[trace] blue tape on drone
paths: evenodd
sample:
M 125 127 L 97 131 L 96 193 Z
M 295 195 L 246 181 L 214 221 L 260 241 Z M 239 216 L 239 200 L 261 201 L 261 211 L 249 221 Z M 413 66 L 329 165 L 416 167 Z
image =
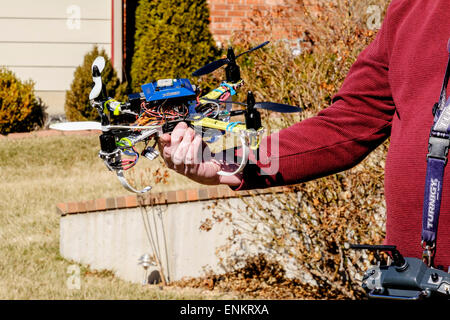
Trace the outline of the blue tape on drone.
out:
M 132 149 L 124 149 L 123 152 L 125 155 L 130 156 L 136 156 L 138 160 L 139 156 L 139 153 L 134 152 Z
M 242 122 L 233 122 L 229 123 L 226 127 L 226 131 L 227 131 L 231 132 L 235 126 L 239 125 L 237 124 L 242 124 Z
M 223 82 L 222 81 L 221 86 L 225 86 L 226 87 L 230 90 L 230 94 L 233 95 L 237 94 L 236 93 L 236 92 L 232 86 L 227 83 Z
M 188 107 L 189 111 L 189 114 L 195 114 L 196 112 L 195 108 L 196 106 L 196 101 L 194 100 L 190 102 Z

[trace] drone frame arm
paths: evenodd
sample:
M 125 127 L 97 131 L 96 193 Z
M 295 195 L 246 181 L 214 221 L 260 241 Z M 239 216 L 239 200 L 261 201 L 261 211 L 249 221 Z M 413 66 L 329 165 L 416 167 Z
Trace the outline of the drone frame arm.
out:
M 124 175 L 124 171 L 123 167 L 120 168 L 110 165 L 109 160 L 109 154 L 107 153 L 101 158 L 104 160 L 105 164 L 110 170 L 115 172 L 119 180 L 123 187 L 129 191 L 134 193 L 141 194 L 146 193 L 152 189 L 151 185 L 146 187 L 141 190 L 137 190 L 130 185 Z M 158 136 L 162 135 L 162 130 L 161 126 L 157 126 L 146 130 L 138 136 L 133 139 L 128 139 L 129 145 L 126 147 L 133 147 L 137 143 L 146 139 L 156 134 Z M 113 152 L 118 154 L 117 157 L 120 157 L 122 151 L 118 149 Z M 123 127 L 128 128 L 128 126 L 112 126 L 115 127 Z M 114 158 L 114 161 L 117 161 L 117 158 Z
M 240 135 L 240 139 L 242 147 L 242 155 L 240 164 L 236 170 L 232 172 L 228 172 L 222 170 L 217 173 L 220 176 L 233 176 L 243 171 L 248 161 L 249 156 L 250 152 L 250 149 L 247 143 L 246 135 L 242 133 Z

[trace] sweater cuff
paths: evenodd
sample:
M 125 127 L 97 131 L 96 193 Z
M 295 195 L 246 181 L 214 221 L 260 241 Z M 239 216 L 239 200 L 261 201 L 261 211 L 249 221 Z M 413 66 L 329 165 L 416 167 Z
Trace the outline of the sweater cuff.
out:
M 234 191 L 238 191 L 245 190 L 246 184 L 245 180 L 243 176 L 242 174 L 241 181 L 240 185 L 236 186 L 228 186 Z

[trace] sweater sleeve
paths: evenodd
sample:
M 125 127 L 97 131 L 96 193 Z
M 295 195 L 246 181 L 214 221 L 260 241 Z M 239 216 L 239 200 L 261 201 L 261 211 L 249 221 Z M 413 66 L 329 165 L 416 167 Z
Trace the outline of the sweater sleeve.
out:
M 356 61 L 352 66 L 339 92 L 333 97 L 332 104 L 313 117 L 300 122 L 267 137 L 261 143 L 258 162 L 252 154 L 249 163 L 245 168 L 241 185 L 232 189 L 241 190 L 293 184 L 311 180 L 348 169 L 359 163 L 374 149 L 390 136 L 391 122 L 395 112 L 395 107 L 388 79 L 389 61 L 389 43 L 387 34 L 389 19 L 388 12 L 382 26 L 373 42 L 366 49 L 361 52 Z

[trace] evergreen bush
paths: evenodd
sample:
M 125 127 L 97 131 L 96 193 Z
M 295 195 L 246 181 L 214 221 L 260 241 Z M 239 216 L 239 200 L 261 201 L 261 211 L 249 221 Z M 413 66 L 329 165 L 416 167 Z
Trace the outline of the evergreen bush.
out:
M 123 100 L 125 96 L 127 86 L 126 82 L 121 84 L 116 72 L 113 67 L 109 58 L 103 48 L 101 51 L 96 45 L 92 50 L 85 55 L 83 64 L 77 67 L 74 73 L 74 78 L 71 85 L 70 90 L 66 91 L 65 106 L 65 110 L 66 118 L 70 121 L 98 120 L 99 116 L 97 110 L 92 107 L 89 102 L 89 94 L 92 88 L 93 83 L 92 76 L 92 64 L 97 56 L 103 56 L 106 62 L 105 67 L 102 73 L 102 77 L 108 96 L 115 98 L 119 100 Z
M 136 12 L 135 52 L 132 61 L 131 71 L 132 85 L 132 90 L 139 91 L 141 85 L 155 80 L 168 78 L 189 77 L 191 73 L 200 67 L 216 58 L 218 53 L 209 29 L 209 8 L 206 0 L 196 0 L 192 1 L 180 0 L 168 0 L 156 1 L 140 0 Z
M 34 89 L 34 82 L 30 80 L 23 82 L 11 71 L 3 67 L 0 70 L 0 134 L 7 134 L 15 132 L 28 132 L 43 126 L 46 118 L 45 107 L 41 99 L 35 96 Z

